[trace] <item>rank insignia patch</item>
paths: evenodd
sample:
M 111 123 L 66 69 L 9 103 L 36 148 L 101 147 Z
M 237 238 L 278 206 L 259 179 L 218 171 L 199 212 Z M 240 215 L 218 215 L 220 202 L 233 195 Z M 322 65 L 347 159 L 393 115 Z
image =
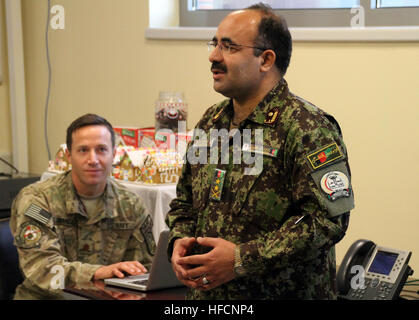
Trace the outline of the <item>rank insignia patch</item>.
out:
M 316 170 L 317 169 L 323 167 L 323 166 L 336 160 L 343 157 L 343 153 L 340 150 L 336 142 L 332 144 L 327 146 L 307 156 L 307 158 L 312 168 Z
M 274 108 L 268 113 L 265 119 L 264 123 L 267 124 L 271 125 L 275 123 L 277 119 L 279 114 L 279 110 L 278 108 Z
M 27 248 L 31 248 L 36 246 L 39 245 L 39 242 L 42 236 L 42 232 L 39 226 L 32 222 L 28 221 L 24 223 L 23 223 L 21 227 L 18 235 L 16 238 L 16 242 L 20 247 Z
M 213 180 L 211 186 L 210 194 L 210 198 L 211 200 L 220 201 L 221 199 L 222 191 L 225 178 L 225 170 L 215 169 Z
M 224 111 L 225 108 L 223 108 L 225 107 L 221 108 L 221 110 L 214 116 L 213 121 L 217 121 L 220 117 Z
M 322 178 L 320 182 L 321 189 L 326 193 L 329 200 L 334 201 L 340 198 L 349 197 L 351 193 L 351 190 L 349 184 L 349 180 L 345 174 L 339 171 L 332 171 L 325 174 Z

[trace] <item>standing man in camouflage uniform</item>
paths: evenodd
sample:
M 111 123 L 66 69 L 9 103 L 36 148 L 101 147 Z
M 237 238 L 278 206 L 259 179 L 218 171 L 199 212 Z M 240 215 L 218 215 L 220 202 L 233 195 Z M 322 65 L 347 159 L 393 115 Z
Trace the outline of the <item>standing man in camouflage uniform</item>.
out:
M 29 186 L 23 189 L 16 198 L 12 206 L 11 229 L 18 249 L 20 265 L 25 280 L 16 290 L 15 299 L 27 299 L 57 297 L 64 286 L 87 286 L 94 280 L 116 277 L 124 277 L 124 273 L 134 275 L 145 273 L 151 264 L 155 249 L 155 245 L 151 230 L 152 222 L 139 198 L 109 178 L 115 151 L 115 139 L 112 126 L 108 121 L 96 115 L 88 114 L 75 120 L 67 130 L 67 148 L 72 170 L 49 179 Z
M 284 78 L 291 56 L 292 40 L 285 21 L 274 14 L 270 7 L 259 4 L 247 9 L 233 12 L 221 22 L 213 39 L 209 42 L 211 67 L 216 91 L 230 98 L 208 109 L 197 125 L 195 132 L 201 132 L 200 137 L 191 143 L 187 152 L 187 160 L 177 187 L 177 198 L 173 200 L 167 218 L 171 233 L 168 251 L 175 272 L 180 280 L 190 288 L 188 299 L 336 299 L 335 279 L 336 267 L 334 245 L 344 237 L 348 224 L 350 211 L 354 207 L 347 153 L 339 126 L 332 116 L 291 93 Z M 217 150 L 218 162 L 210 154 L 219 143 L 212 133 L 215 129 L 230 133 Z M 246 158 L 253 157 L 261 165 L 258 170 L 251 171 Z M 233 161 L 237 152 L 241 152 L 242 161 Z M 222 152 L 227 150 L 228 161 L 223 161 Z M 250 130 L 251 138 L 247 143 L 245 137 Z M 192 161 L 199 154 L 200 161 Z

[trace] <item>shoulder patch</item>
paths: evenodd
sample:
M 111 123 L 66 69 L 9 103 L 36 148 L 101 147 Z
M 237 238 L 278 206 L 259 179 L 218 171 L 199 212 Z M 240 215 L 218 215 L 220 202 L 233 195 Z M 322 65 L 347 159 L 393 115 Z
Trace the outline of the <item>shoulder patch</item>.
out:
M 316 185 L 319 192 L 316 192 L 316 196 L 326 207 L 330 217 L 334 217 L 350 211 L 355 207 L 354 202 L 354 196 L 349 173 L 344 161 L 340 161 L 331 165 L 311 173 L 311 175 Z
M 307 156 L 308 161 L 313 170 L 316 170 L 336 160 L 344 157 L 336 142 L 335 142 L 316 151 L 312 153 Z
M 32 248 L 38 246 L 43 233 L 41 228 L 37 223 L 30 221 L 26 221 L 21 225 L 17 236 L 16 237 L 16 245 L 19 247 L 27 249 L 28 248 Z
M 31 204 L 27 210 L 26 209 L 25 215 L 32 218 L 41 223 L 51 228 L 53 227 L 53 222 L 52 215 L 37 205 Z
M 330 171 L 323 175 L 321 179 L 320 184 L 321 188 L 326 195 L 330 201 L 334 201 L 340 198 L 345 197 L 349 197 L 351 193 L 351 190 L 348 177 L 343 173 L 339 171 Z

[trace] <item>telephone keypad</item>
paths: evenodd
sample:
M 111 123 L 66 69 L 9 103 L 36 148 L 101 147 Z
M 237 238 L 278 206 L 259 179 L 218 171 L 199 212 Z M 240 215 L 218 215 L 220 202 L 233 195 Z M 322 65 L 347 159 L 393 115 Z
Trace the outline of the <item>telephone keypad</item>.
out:
M 374 288 L 375 294 L 374 300 L 387 300 L 391 295 L 392 291 L 394 287 L 394 284 L 381 280 L 381 282 L 378 277 L 372 279 L 366 278 L 364 282 L 364 288 L 352 289 L 349 295 L 352 299 L 363 299 L 366 294 L 368 297 L 368 290 L 371 294 L 371 288 Z
M 379 283 L 379 279 L 378 278 L 374 278 L 371 282 L 371 287 L 375 288 L 376 287 L 377 287 Z

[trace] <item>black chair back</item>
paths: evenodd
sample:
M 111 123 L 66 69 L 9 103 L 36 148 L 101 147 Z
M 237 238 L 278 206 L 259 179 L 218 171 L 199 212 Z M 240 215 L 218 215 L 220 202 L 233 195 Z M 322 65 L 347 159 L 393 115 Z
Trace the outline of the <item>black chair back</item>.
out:
M 5 300 L 12 299 L 16 288 L 23 280 L 23 278 L 19 268 L 19 262 L 17 250 L 13 243 L 13 237 L 9 225 L 9 219 L 0 221 L 0 300 Z

